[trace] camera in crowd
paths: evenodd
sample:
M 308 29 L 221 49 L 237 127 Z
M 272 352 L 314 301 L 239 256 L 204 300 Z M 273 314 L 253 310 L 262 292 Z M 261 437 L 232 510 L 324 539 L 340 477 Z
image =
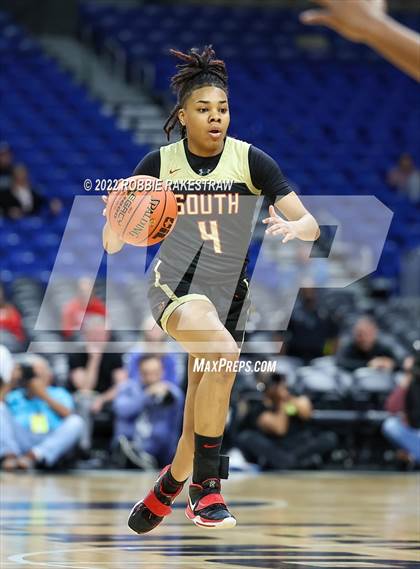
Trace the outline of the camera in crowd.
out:
M 28 388 L 32 379 L 33 379 L 37 376 L 36 375 L 35 371 L 32 365 L 26 364 L 22 364 L 19 366 L 20 370 L 20 376 L 18 384 L 19 387 L 24 388 Z

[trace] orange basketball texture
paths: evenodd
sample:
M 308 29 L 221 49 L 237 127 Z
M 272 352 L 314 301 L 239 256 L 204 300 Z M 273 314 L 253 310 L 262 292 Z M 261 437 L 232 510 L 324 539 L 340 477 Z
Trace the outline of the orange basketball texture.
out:
M 106 211 L 107 218 L 112 230 L 126 243 L 138 246 L 146 246 L 158 243 L 168 236 L 175 226 L 178 210 L 177 202 L 174 194 L 161 180 L 148 176 L 134 176 L 121 181 L 116 189 L 109 194 Z

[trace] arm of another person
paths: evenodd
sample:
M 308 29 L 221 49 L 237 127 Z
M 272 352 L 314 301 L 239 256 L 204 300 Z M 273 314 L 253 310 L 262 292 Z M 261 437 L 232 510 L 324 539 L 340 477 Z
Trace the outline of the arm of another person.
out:
M 184 394 L 180 387 L 175 384 L 168 381 L 164 381 L 167 386 L 168 390 L 172 395 L 177 406 L 182 408 L 184 403 L 184 398 L 185 400 Z
M 64 418 L 72 414 L 74 410 L 74 402 L 72 397 L 70 393 L 63 388 L 59 388 L 55 390 L 54 395 L 50 396 L 47 390 L 47 395 L 44 400 L 58 415 Z
M 113 410 L 116 415 L 121 418 L 127 419 L 138 416 L 143 410 L 146 403 L 150 398 L 141 387 L 137 381 L 129 380 L 118 386 L 116 395 L 113 401 Z
M 288 413 L 288 405 L 291 414 L 297 416 L 304 421 L 309 420 L 312 416 L 313 411 L 313 407 L 311 402 L 309 398 L 305 396 L 300 396 L 296 397 L 292 397 L 286 404 L 286 413 Z
M 402 25 L 386 14 L 386 0 L 312 0 L 322 6 L 323 10 L 310 10 L 303 13 L 301 19 L 303 23 L 313 25 L 325 25 L 352 41 L 365 43 L 414 79 L 420 82 L 420 35 L 414 31 Z
M 256 423 L 258 428 L 264 432 L 268 434 L 280 436 L 287 434 L 289 427 L 289 417 L 283 408 L 281 408 L 275 411 L 264 411 L 258 418 Z
M 115 368 L 112 372 L 112 385 L 106 390 L 97 397 L 96 404 L 101 407 L 105 404 L 114 401 L 117 395 L 120 386 L 127 383 L 127 373 L 124 368 L 120 367 L 121 368 Z
M 98 383 L 100 366 L 101 364 L 102 354 L 98 352 L 88 353 L 86 366 L 75 366 L 70 372 L 70 379 L 76 389 L 79 390 L 94 391 Z
M 28 385 L 28 392 L 34 397 L 44 400 L 55 413 L 61 417 L 64 418 L 72 414 L 74 407 L 74 403 L 70 394 L 63 388 L 55 388 L 53 392 L 47 389 L 43 380 L 39 378 L 33 378 Z
M 391 371 L 396 367 L 402 363 L 404 357 L 399 357 L 397 348 L 394 348 L 392 344 L 388 343 L 388 341 L 380 341 L 379 344 L 380 350 L 380 354 L 368 362 L 368 366 L 377 369 Z

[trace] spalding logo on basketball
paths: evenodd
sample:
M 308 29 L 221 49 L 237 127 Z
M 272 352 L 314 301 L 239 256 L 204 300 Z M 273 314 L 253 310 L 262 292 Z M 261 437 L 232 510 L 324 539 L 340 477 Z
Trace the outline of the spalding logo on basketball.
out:
M 175 226 L 178 211 L 177 202 L 175 196 L 162 180 L 148 176 L 134 176 L 121 181 L 116 189 L 110 193 L 106 210 L 107 218 L 112 230 L 125 242 L 137 246 L 146 246 L 158 243 L 168 236 Z

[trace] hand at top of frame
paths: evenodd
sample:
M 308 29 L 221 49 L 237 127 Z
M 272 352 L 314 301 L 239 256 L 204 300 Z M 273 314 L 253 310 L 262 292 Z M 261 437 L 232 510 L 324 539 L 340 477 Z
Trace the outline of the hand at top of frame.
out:
M 349 40 L 365 43 L 375 50 L 391 63 L 417 81 L 420 81 L 420 65 L 419 61 L 420 45 L 420 34 L 396 21 L 386 13 L 386 0 L 313 0 L 316 4 L 320 5 L 321 9 L 304 11 L 301 15 L 301 21 L 306 24 L 313 25 L 324 25 L 336 31 Z
M 322 9 L 308 10 L 301 14 L 301 21 L 306 24 L 313 25 L 324 25 L 336 31 L 348 39 L 358 42 L 362 42 L 367 40 L 373 22 L 382 18 L 386 11 L 386 4 L 385 0 L 311 0 L 322 7 Z

